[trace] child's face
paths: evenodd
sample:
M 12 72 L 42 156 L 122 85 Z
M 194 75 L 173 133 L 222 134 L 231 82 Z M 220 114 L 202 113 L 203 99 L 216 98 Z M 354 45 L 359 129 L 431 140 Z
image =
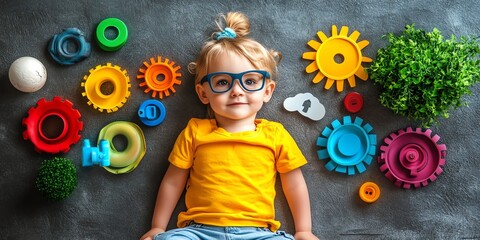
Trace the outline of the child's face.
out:
M 255 118 L 257 113 L 262 107 L 264 102 L 269 102 L 275 87 L 275 83 L 273 81 L 267 80 L 264 86 L 261 90 L 251 92 L 243 90 L 238 79 L 233 81 L 233 86 L 229 91 L 222 93 L 214 93 L 210 87 L 209 83 L 197 84 L 196 89 L 198 95 L 203 104 L 209 104 L 214 112 L 217 119 L 221 118 L 229 120 L 247 120 L 251 118 L 252 122 Z M 215 72 L 220 72 L 239 73 L 251 70 L 267 70 L 265 69 L 256 69 L 247 59 L 242 56 L 232 52 L 224 52 L 214 59 L 209 67 L 207 74 Z

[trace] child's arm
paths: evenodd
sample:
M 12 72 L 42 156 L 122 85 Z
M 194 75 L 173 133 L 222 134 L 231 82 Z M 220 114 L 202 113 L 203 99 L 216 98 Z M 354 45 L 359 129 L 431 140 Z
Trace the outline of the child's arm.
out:
M 312 233 L 311 214 L 309 196 L 308 191 L 301 169 L 297 168 L 289 172 L 280 174 L 281 182 L 284 193 L 292 213 L 295 225 L 295 239 L 299 240 L 306 239 L 319 239 Z
M 164 177 L 160 185 L 155 206 L 155 208 L 152 220 L 152 226 L 151 230 L 142 236 L 141 239 L 152 239 L 158 233 L 166 231 L 167 226 L 174 209 L 185 187 L 187 179 L 189 175 L 189 169 L 182 169 L 170 164 Z

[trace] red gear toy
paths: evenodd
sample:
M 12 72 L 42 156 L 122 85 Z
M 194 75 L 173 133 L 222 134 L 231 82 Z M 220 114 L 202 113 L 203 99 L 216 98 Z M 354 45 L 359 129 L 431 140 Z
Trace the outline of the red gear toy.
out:
M 61 152 L 65 153 L 69 150 L 71 145 L 78 142 L 82 136 L 78 133 L 83 129 L 83 124 L 79 119 L 81 116 L 78 110 L 73 108 L 73 103 L 66 99 L 63 101 L 61 97 L 55 96 L 52 101 L 46 101 L 44 97 L 37 102 L 37 107 L 31 107 L 28 112 L 28 116 L 22 120 L 22 124 L 27 128 L 23 133 L 23 137 L 25 140 L 29 139 L 34 145 L 36 151 L 41 153 L 44 152 L 55 154 Z M 44 131 L 45 119 L 55 117 L 60 119 L 63 125 L 60 133 L 56 136 L 48 136 Z

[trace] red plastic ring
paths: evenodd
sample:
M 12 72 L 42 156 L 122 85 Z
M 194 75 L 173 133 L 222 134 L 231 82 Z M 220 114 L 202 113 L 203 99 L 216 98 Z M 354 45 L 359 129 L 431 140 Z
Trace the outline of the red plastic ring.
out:
M 36 107 L 31 107 L 28 112 L 28 117 L 23 119 L 22 123 L 26 128 L 22 135 L 25 140 L 30 140 L 34 145 L 36 151 L 41 153 L 45 152 L 55 154 L 61 152 L 65 153 L 69 150 L 71 145 L 78 142 L 81 137 L 79 133 L 83 128 L 83 124 L 79 119 L 81 116 L 78 110 L 73 108 L 73 103 L 68 100 L 63 100 L 61 97 L 55 96 L 52 101 L 46 101 L 44 97 L 38 101 Z M 61 119 L 63 128 L 58 136 L 50 137 L 46 135 L 43 129 L 46 119 L 53 116 Z
M 363 99 L 362 95 L 357 92 L 352 92 L 348 94 L 347 94 L 344 99 L 344 106 L 348 112 L 352 113 L 356 113 L 360 111 L 362 109 L 363 105 Z
M 39 123 L 38 129 L 40 137 L 46 141 L 50 142 L 54 142 L 64 138 L 68 131 L 68 121 L 63 115 L 53 112 L 55 113 L 48 113 L 44 115 L 40 118 Z M 43 132 L 45 120 L 50 117 L 57 117 L 61 119 L 62 121 L 62 131 L 58 136 L 54 137 L 50 137 L 48 136 Z

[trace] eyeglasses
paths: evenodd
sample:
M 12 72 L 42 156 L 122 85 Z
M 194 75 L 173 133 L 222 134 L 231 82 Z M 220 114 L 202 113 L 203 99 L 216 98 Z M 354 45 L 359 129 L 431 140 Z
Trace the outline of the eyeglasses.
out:
M 218 72 L 210 73 L 201 79 L 200 84 L 207 82 L 209 83 L 211 90 L 215 93 L 224 93 L 229 91 L 233 86 L 235 80 L 239 80 L 240 85 L 245 91 L 250 92 L 258 91 L 264 88 L 266 78 L 270 78 L 270 74 L 266 71 L 262 70 L 252 70 L 248 71 L 242 72 L 240 73 Z

